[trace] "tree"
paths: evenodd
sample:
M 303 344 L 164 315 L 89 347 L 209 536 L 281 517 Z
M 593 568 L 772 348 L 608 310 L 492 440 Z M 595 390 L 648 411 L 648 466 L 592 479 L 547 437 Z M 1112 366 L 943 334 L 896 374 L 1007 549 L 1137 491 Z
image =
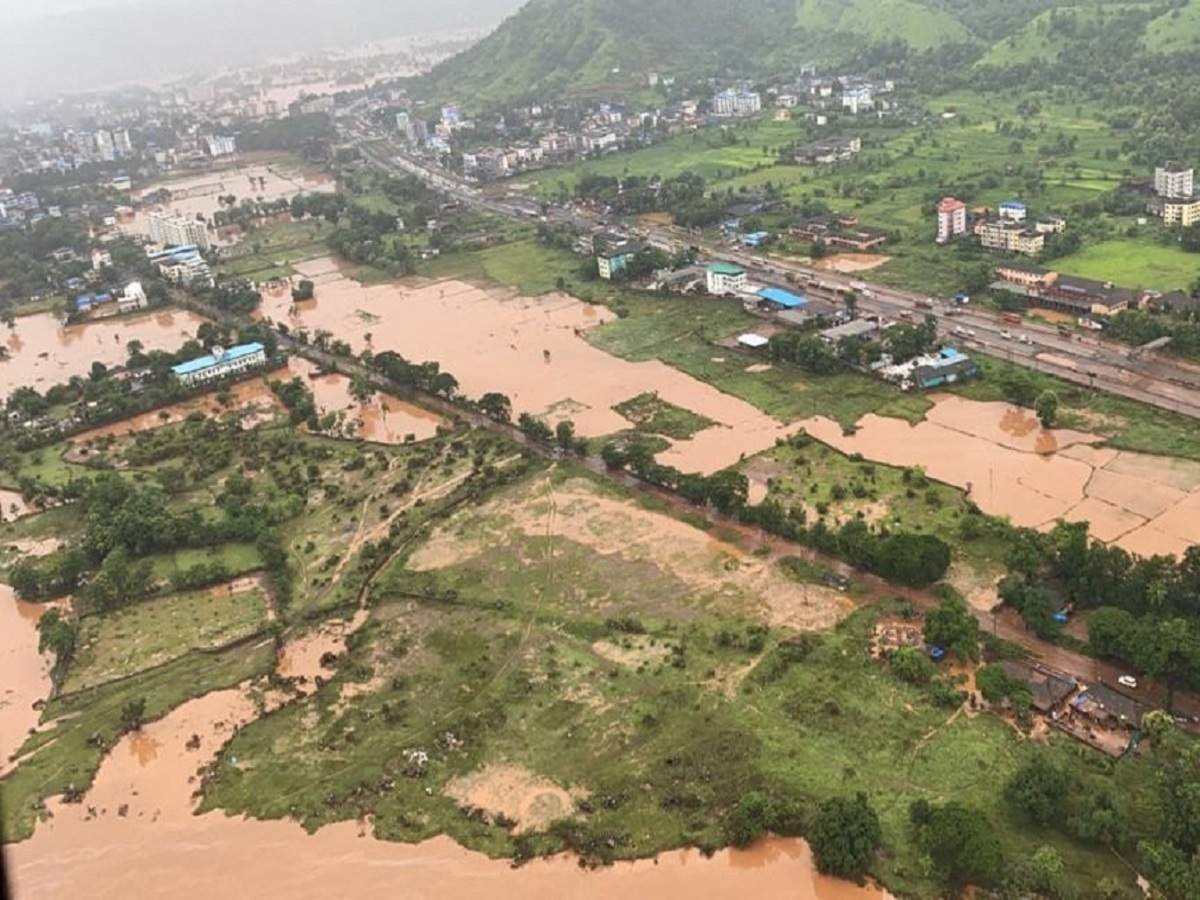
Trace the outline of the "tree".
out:
M 313 299 L 315 295 L 315 286 L 313 282 L 305 279 L 299 281 L 292 291 L 292 298 L 294 302 L 299 302 Z
M 743 796 L 732 812 L 728 814 L 724 823 L 724 829 L 727 840 L 736 847 L 746 847 L 767 830 L 770 813 L 770 805 L 765 795 L 755 790 Z
M 555 431 L 556 442 L 561 449 L 566 450 L 572 450 L 575 440 L 575 430 L 573 422 L 569 420 L 564 420 L 557 423 Z
M 899 647 L 890 655 L 890 662 L 893 673 L 902 680 L 915 685 L 926 685 L 931 681 L 936 671 L 934 663 L 923 653 L 919 649 L 912 647 Z
M 924 635 L 928 643 L 942 646 L 964 659 L 976 659 L 978 655 L 978 623 L 964 601 L 956 595 L 951 595 L 944 598 L 935 609 L 928 614 L 925 624 Z
M 1001 850 L 990 823 L 982 814 L 955 801 L 936 806 L 919 799 L 910 806 L 910 819 L 915 828 L 917 841 L 947 885 L 955 892 L 967 883 L 985 887 L 995 883 L 999 876 L 1002 864 Z
M 1016 771 L 1009 780 L 1005 789 L 1005 796 L 1010 805 L 1039 825 L 1047 825 L 1059 818 L 1062 812 L 1062 807 L 1071 786 L 1071 779 L 1065 770 L 1053 764 L 1043 754 L 1039 754 Z
M 882 832 L 879 820 L 866 795 L 860 792 L 853 798 L 833 797 L 822 804 L 814 821 L 809 838 L 817 867 L 822 873 L 852 880 L 860 881 L 868 870 L 874 853 L 882 841 Z
M 506 423 L 511 420 L 511 402 L 507 396 L 501 393 L 490 392 L 483 395 L 478 402 L 478 407 L 483 414 L 499 422 Z
M 1042 845 L 1028 858 L 1017 863 L 1012 869 L 1006 885 L 1008 892 L 1016 896 L 1056 897 L 1060 894 L 1064 863 L 1060 853 L 1052 846 Z
M 126 703 L 121 710 L 120 719 L 120 733 L 126 733 L 140 729 L 144 721 L 147 701 L 143 698 L 137 698 Z
M 1052 390 L 1045 390 L 1037 397 L 1035 408 L 1038 418 L 1044 428 L 1050 428 L 1054 426 L 1058 414 L 1059 400 L 1057 394 Z
M 376 390 L 374 383 L 370 378 L 360 373 L 356 373 L 351 377 L 348 390 L 351 397 L 361 406 L 365 406 L 375 394 Z
M 55 655 L 57 668 L 63 667 L 73 659 L 77 643 L 77 627 L 68 620 L 62 617 L 57 609 L 51 609 L 42 615 L 38 622 L 37 629 L 39 636 L 38 650 L 41 655 L 51 652 Z

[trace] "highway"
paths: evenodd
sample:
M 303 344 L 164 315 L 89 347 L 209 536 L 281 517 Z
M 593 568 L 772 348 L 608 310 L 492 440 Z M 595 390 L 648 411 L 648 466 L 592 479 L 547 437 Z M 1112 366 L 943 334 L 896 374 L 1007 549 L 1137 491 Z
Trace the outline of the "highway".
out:
M 745 267 L 753 281 L 803 291 L 836 303 L 836 291 L 857 290 L 859 314 L 917 321 L 929 314 L 936 319 L 941 337 L 967 350 L 990 355 L 1092 389 L 1096 389 L 1200 419 L 1200 367 L 1156 353 L 1139 354 L 1127 345 L 1073 332 L 1067 337 L 1054 326 L 1028 318 L 1015 325 L 994 313 L 969 306 L 958 307 L 941 299 L 867 282 L 862 274 L 848 275 L 811 268 L 793 260 L 705 241 L 679 228 L 660 226 L 639 229 L 638 233 L 659 244 L 697 246 L 705 257 L 733 262 Z M 458 201 L 504 216 L 568 226 L 587 233 L 606 224 L 596 212 L 576 207 L 538 206 L 534 201 L 493 196 L 431 164 L 412 157 L 361 119 L 354 119 L 348 132 L 367 161 L 389 172 L 411 174 Z

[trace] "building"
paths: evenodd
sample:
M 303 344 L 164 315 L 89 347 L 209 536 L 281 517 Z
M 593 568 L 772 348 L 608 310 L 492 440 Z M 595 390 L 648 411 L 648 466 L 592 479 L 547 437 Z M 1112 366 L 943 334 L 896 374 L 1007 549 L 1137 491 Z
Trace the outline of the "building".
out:
M 1060 216 L 1054 215 L 1044 215 L 1038 217 L 1035 221 L 1034 226 L 1035 230 L 1044 234 L 1060 234 L 1066 231 L 1066 220 Z
M 981 245 L 986 248 L 1032 256 L 1038 255 L 1044 248 L 1045 233 L 1025 228 L 1021 222 L 1005 220 L 981 220 L 975 224 L 974 233 L 979 237 Z
M 954 197 L 944 197 L 937 205 L 937 243 L 944 243 L 966 232 L 966 204 Z
M 852 114 L 856 114 L 873 109 L 874 105 L 871 85 L 858 85 L 844 89 L 841 98 L 841 105 Z
M 116 160 L 117 155 L 112 133 L 106 130 L 100 130 L 95 133 L 94 139 L 96 155 L 102 161 L 111 162 Z
M 870 251 L 888 240 L 887 233 L 878 229 L 859 225 L 857 217 L 819 217 L 792 225 L 788 232 L 795 238 L 826 246 L 860 252 Z
M 213 135 L 205 138 L 205 143 L 209 156 L 213 158 L 220 158 L 235 155 L 237 151 L 235 138 L 231 136 L 219 136 Z
M 119 129 L 112 132 L 113 145 L 117 158 L 121 159 L 133 156 L 133 148 L 131 139 L 128 130 L 124 129 Z
M 1001 664 L 1008 677 L 1026 686 L 1029 690 L 1033 707 L 1043 714 L 1052 714 L 1078 687 L 1074 681 L 1063 677 L 1021 660 L 1004 660 Z
M 819 332 L 820 338 L 828 344 L 836 344 L 843 340 L 854 338 L 868 338 L 880 330 L 880 324 L 878 320 L 873 318 L 858 318 Z
M 755 114 L 762 110 L 761 96 L 755 92 L 730 88 L 715 95 L 712 102 L 712 108 L 714 115 L 722 117 L 741 117 Z
M 777 311 L 802 309 L 808 305 L 808 301 L 806 297 L 775 287 L 764 287 L 757 292 L 759 307 L 770 311 Z
M 105 250 L 99 249 L 94 249 L 91 253 L 91 263 L 94 271 L 100 271 L 103 267 L 112 267 L 112 260 L 111 253 Z
M 157 266 L 164 278 L 175 283 L 190 286 L 207 287 L 213 285 L 213 278 L 208 264 L 200 254 L 199 250 L 194 244 L 147 254 L 150 261 Z
M 181 382 L 187 385 L 206 383 L 224 377 L 238 374 L 266 363 L 265 345 L 256 342 L 225 349 L 215 345 L 210 354 L 174 366 L 172 371 Z
M 1182 227 L 1188 227 L 1200 221 L 1200 198 L 1187 197 L 1178 199 L 1165 199 L 1161 206 L 1163 222 L 1167 225 L 1178 225 Z
M 166 247 L 177 247 L 192 246 L 201 250 L 207 250 L 210 245 L 207 228 L 204 222 L 182 216 L 159 212 L 151 212 L 147 218 L 149 236 L 153 242 Z
M 912 376 L 912 384 L 919 389 L 926 390 L 950 384 L 977 376 L 979 371 L 974 361 L 953 347 L 944 347 L 937 354 L 916 358 Z
M 1162 166 L 1156 167 L 1154 177 L 1154 190 L 1160 197 L 1171 199 L 1191 198 L 1193 192 L 1194 170 L 1190 167 L 1186 167 L 1176 161 L 1169 161 Z
M 847 139 L 815 142 L 798 147 L 794 152 L 794 161 L 800 165 L 812 165 L 833 163 L 848 160 L 861 151 L 862 147 L 861 137 L 853 137 Z
M 1143 717 L 1153 709 L 1102 684 L 1094 684 L 1086 687 L 1072 702 L 1073 709 L 1104 727 L 1111 728 L 1136 729 L 1140 727 Z
M 746 288 L 747 280 L 747 275 L 745 270 L 739 266 L 728 263 L 719 262 L 708 265 L 706 272 L 706 285 L 709 295 L 721 296 L 743 292 Z
M 1057 277 L 1049 278 L 1037 297 L 1037 304 L 1079 315 L 1088 315 L 1108 316 L 1136 305 L 1137 297 L 1132 290 L 1116 286 L 1110 283 L 1056 273 L 1050 273 Z
M 609 280 L 626 270 L 635 257 L 643 249 L 641 244 L 618 235 L 607 233 L 602 233 L 594 236 L 593 243 L 599 274 L 602 279 Z
M 738 336 L 736 340 L 739 346 L 749 349 L 758 350 L 766 347 L 769 343 L 769 338 L 753 333 L 745 333 Z
M 148 304 L 148 299 L 141 282 L 135 281 L 128 284 L 121 295 L 117 299 L 118 310 L 123 313 L 144 309 Z
M 770 238 L 770 233 L 766 231 L 758 231 L 742 234 L 740 240 L 745 247 L 756 248 L 763 246 Z
M 998 215 L 1003 219 L 1015 222 L 1024 222 L 1027 215 L 1027 210 L 1025 204 L 1016 200 L 1002 201 L 998 206 Z
M 995 273 L 1004 283 L 1018 286 L 1031 291 L 1036 291 L 1045 285 L 1048 276 L 1055 274 L 1035 265 L 1016 262 L 999 264 L 995 269 Z

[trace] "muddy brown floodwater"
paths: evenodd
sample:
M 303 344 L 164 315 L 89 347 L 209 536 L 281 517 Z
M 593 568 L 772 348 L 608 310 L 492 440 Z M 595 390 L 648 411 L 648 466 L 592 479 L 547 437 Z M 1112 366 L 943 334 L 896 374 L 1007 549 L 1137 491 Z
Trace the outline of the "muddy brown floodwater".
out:
M 126 736 L 105 760 L 83 805 L 51 804 L 53 817 L 39 826 L 34 838 L 7 848 L 16 897 L 20 900 L 82 896 L 98 900 L 169 895 L 178 900 L 206 900 L 221 895 L 261 898 L 372 898 L 383 896 L 448 899 L 488 897 L 532 900 L 608 898 L 620 894 L 699 900 L 745 896 L 805 900 L 874 900 L 889 896 L 880 890 L 817 876 L 803 840 L 767 838 L 745 851 L 724 851 L 707 860 L 695 851 L 670 852 L 651 860 L 586 871 L 568 856 L 536 861 L 518 869 L 463 848 L 444 836 L 412 846 L 379 841 L 367 835 L 368 824 L 340 823 L 308 836 L 296 823 L 254 821 L 211 813 L 196 817 L 191 810 L 197 771 L 255 710 L 245 691 L 230 689 L 189 702 L 135 736 Z M 186 747 L 194 734 L 201 737 L 199 750 Z
M 169 310 L 143 314 L 111 318 L 64 327 L 58 318 L 48 313 L 18 317 L 12 329 L 0 329 L 0 338 L 8 352 L 7 358 L 0 360 L 0 397 L 5 397 L 18 387 L 29 386 L 44 391 L 51 386 L 68 381 L 73 376 L 87 376 L 94 360 L 111 367 L 124 364 L 128 356 L 127 345 L 132 340 L 140 340 L 145 350 L 177 351 L 183 342 L 193 337 L 204 319 L 188 311 Z
M 320 259 L 297 265 L 300 274 L 316 283 L 316 299 L 294 304 L 286 291 L 266 292 L 262 315 L 294 329 L 326 330 L 349 342 L 355 350 L 394 351 L 413 361 L 434 360 L 457 378 L 464 393 L 475 397 L 494 390 L 510 396 L 516 414 L 526 412 L 552 421 L 571 418 L 582 436 L 595 437 L 632 427 L 612 407 L 645 392 L 657 392 L 661 398 L 719 423 L 684 441 L 676 441 L 658 459 L 687 471 L 712 472 L 771 446 L 793 430 L 750 405 L 658 361 L 628 362 L 589 344 L 584 332 L 614 319 L 612 312 L 557 293 L 529 299 L 501 289 L 485 289 L 455 280 L 420 284 L 397 282 L 365 286 L 344 276 L 334 260 Z
M 1088 521 L 1094 536 L 1142 555 L 1179 554 L 1200 541 L 1200 463 L 1100 447 L 1101 436 L 1064 429 L 1043 429 L 1030 411 L 1000 403 L 984 403 L 946 395 L 935 395 L 936 404 L 915 427 L 902 420 L 871 415 L 862 418 L 854 435 L 846 435 L 839 424 L 821 417 L 803 423 L 811 435 L 841 451 L 897 466 L 921 466 L 933 478 L 963 488 L 985 512 L 1009 517 L 1015 525 L 1046 529 L 1059 520 Z
M 0 776 L 10 768 L 9 759 L 23 744 L 30 730 L 38 724 L 39 712 L 32 707 L 37 701 L 47 699 L 51 689 L 50 676 L 51 659 L 39 654 L 36 626 L 42 615 L 49 607 L 20 601 L 9 586 L 0 584 Z

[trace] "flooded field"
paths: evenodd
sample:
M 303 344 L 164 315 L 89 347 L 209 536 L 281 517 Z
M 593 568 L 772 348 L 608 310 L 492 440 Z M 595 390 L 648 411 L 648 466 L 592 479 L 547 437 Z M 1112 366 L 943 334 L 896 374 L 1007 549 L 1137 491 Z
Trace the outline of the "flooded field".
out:
M 232 195 L 239 204 L 244 198 L 267 202 L 290 198 L 302 193 L 332 192 L 336 187 L 329 179 L 305 175 L 294 167 L 282 162 L 264 162 L 238 165 L 225 169 L 152 184 L 137 192 L 134 199 L 141 201 L 163 188 L 172 194 L 167 203 L 148 205 L 120 224 L 121 230 L 130 235 L 148 236 L 148 212 L 165 211 L 193 218 L 200 216 L 211 223 L 214 214 L 222 208 L 222 199 Z M 217 233 L 211 232 L 215 242 Z
M 1058 520 L 1089 521 L 1094 537 L 1140 554 L 1181 554 L 1187 547 L 1200 542 L 1200 463 L 1096 447 L 1103 440 L 1097 435 L 1063 429 L 1044 430 L 1030 411 L 999 403 L 983 403 L 943 395 L 919 425 L 912 426 L 902 420 L 869 415 L 859 422 L 856 434 L 847 437 L 839 424 L 820 417 L 804 424 L 810 434 L 837 449 L 893 465 L 923 467 L 929 476 L 961 488 L 986 512 L 1009 517 L 1015 525 L 1048 529 Z
M 303 358 L 291 357 L 286 368 L 280 368 L 261 377 L 236 383 L 229 390 L 229 403 L 222 403 L 215 393 L 208 393 L 181 403 L 151 411 L 81 433 L 70 440 L 74 448 L 81 448 L 109 437 L 118 437 L 181 421 L 197 411 L 214 418 L 238 411 L 246 413 L 242 426 L 251 427 L 269 420 L 284 409 L 267 382 L 300 377 L 313 393 L 319 412 L 343 412 L 345 416 L 344 434 L 371 442 L 397 444 L 409 439 L 420 441 L 433 437 L 443 420 L 435 414 L 393 397 L 376 394 L 364 404 L 359 404 L 349 393 L 349 377 L 336 373 L 320 373 L 316 365 Z M 0 500 L 8 510 L 5 493 L 0 491 Z
M 169 310 L 101 320 L 64 327 L 58 318 L 48 313 L 19 317 L 7 334 L 1 333 L 8 356 L 0 360 L 0 397 L 4 397 L 20 386 L 31 386 L 43 391 L 52 386 L 89 373 L 93 360 L 111 367 L 124 364 L 128 356 L 127 343 L 139 340 L 145 350 L 176 351 L 187 340 L 193 337 L 204 319 L 188 311 Z
M 516 415 L 525 411 L 553 422 L 570 417 L 582 436 L 593 437 L 628 429 L 633 425 L 611 407 L 649 391 L 663 399 L 719 423 L 684 441 L 676 441 L 658 459 L 687 471 L 712 472 L 766 448 L 792 430 L 748 404 L 657 361 L 630 363 L 590 345 L 583 332 L 613 319 L 611 311 L 556 293 L 533 299 L 498 289 L 485 289 L 454 280 L 423 284 L 399 283 L 365 286 L 344 276 L 332 260 L 325 259 L 297 265 L 299 272 L 316 283 L 316 299 L 295 304 L 284 290 L 264 296 L 263 316 L 312 333 L 322 328 L 349 342 L 356 351 L 369 347 L 376 353 L 391 349 L 414 361 L 434 360 L 458 379 L 462 391 L 473 397 L 493 390 L 509 395 Z
M 48 697 L 51 689 L 50 678 L 51 659 L 38 654 L 37 623 L 49 606 L 29 603 L 17 599 L 14 591 L 6 585 L 0 585 L 0 691 L 0 775 L 8 770 L 10 757 L 24 742 L 28 732 L 38 724 L 39 713 L 32 705 Z
M 329 897 L 479 898 L 607 898 L 621 893 L 668 898 L 726 898 L 737 895 L 798 900 L 867 900 L 888 894 L 816 875 L 807 846 L 798 839 L 766 839 L 744 851 L 723 851 L 707 860 L 696 851 L 671 852 L 654 859 L 587 872 L 570 856 L 536 861 L 514 870 L 506 860 L 491 860 L 442 837 L 416 845 L 390 844 L 369 837 L 369 824 L 341 823 L 309 836 L 295 823 L 253 821 L 211 813 L 194 816 L 192 795 L 198 784 L 197 772 L 238 728 L 257 714 L 247 690 L 220 691 L 185 704 L 161 720 L 122 740 L 105 760 L 83 805 L 50 804 L 54 817 L 40 825 L 33 839 L 6 848 L 16 898 L 27 900 L 73 896 L 118 900 L 147 894 L 147 886 L 170 886 L 171 896 L 204 900 L 216 895 L 299 899 Z

